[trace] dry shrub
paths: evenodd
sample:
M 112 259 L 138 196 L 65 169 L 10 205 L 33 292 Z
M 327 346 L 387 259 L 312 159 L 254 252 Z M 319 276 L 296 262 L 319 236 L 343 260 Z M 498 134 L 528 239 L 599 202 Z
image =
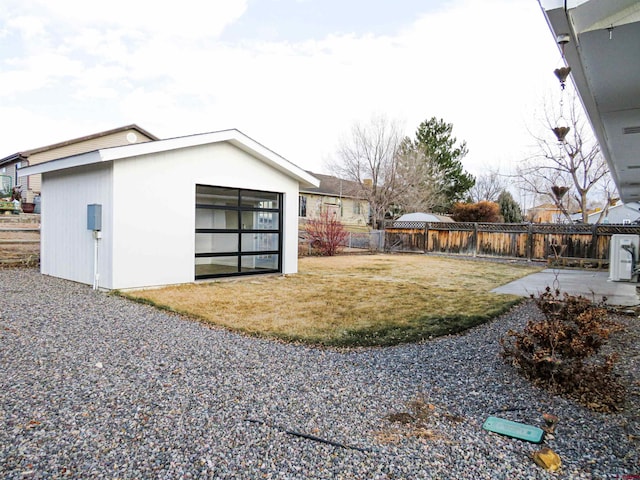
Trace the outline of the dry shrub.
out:
M 468 203 L 456 203 L 453 208 L 452 217 L 456 222 L 481 222 L 494 223 L 501 222 L 502 220 L 500 212 L 500 207 L 497 203 L 488 201 L 481 201 L 479 202 L 470 204 Z
M 348 235 L 344 226 L 337 218 L 336 214 L 324 209 L 319 217 L 308 220 L 304 227 L 307 240 L 315 251 L 324 256 L 332 256 L 339 252 L 343 246 Z
M 548 286 L 545 292 L 534 298 L 536 304 L 545 317 L 541 320 L 529 320 L 522 333 L 511 330 L 500 341 L 503 348 L 502 355 L 513 363 L 526 378 L 554 393 L 562 394 L 575 399 L 589 408 L 600 411 L 614 411 L 620 409 L 624 399 L 624 388 L 612 373 L 614 365 L 618 358 L 616 354 L 598 355 L 599 351 L 613 332 L 621 330 L 622 326 L 610 319 L 604 304 L 595 304 L 582 296 L 561 295 L 558 289 L 553 293 Z

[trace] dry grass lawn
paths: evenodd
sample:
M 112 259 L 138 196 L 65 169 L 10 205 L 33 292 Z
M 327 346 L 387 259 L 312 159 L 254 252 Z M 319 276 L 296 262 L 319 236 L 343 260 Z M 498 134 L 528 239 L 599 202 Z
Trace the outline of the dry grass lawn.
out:
M 519 300 L 517 296 L 492 294 L 489 290 L 541 269 L 528 266 L 417 255 L 376 255 L 366 256 L 313 257 L 300 259 L 298 274 L 289 276 L 263 276 L 211 282 L 205 282 L 125 293 L 127 297 L 196 318 L 237 331 L 268 337 L 332 346 L 364 346 L 397 344 L 461 331 L 488 320 L 502 313 Z

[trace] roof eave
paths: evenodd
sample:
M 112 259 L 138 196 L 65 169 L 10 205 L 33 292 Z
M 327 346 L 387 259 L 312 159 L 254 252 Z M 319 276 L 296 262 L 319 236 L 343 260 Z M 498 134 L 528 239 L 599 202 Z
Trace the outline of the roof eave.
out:
M 28 150 L 26 150 L 21 154 L 27 157 L 39 153 L 58 148 L 64 147 L 78 143 L 96 139 L 102 137 L 129 130 L 135 130 L 149 138 L 153 141 L 159 140 L 159 138 L 145 130 L 135 124 L 132 124 L 124 126 L 80 137 L 49 145 Z
M 620 177 L 615 164 L 612 159 L 611 149 L 607 138 L 599 109 L 587 77 L 584 64 L 579 51 L 578 35 L 564 7 L 547 10 L 541 5 L 542 9 L 550 29 L 555 38 L 563 34 L 569 34 L 570 40 L 564 47 L 565 63 L 571 67 L 571 78 L 591 124 L 602 153 L 608 165 L 615 184 L 620 186 Z M 558 44 L 559 51 L 562 52 L 562 47 Z
M 103 149 L 54 160 L 21 169 L 21 175 L 32 175 L 81 166 L 100 162 L 117 160 L 167 151 L 220 142 L 227 142 L 248 153 L 274 168 L 294 178 L 302 188 L 318 187 L 320 181 L 292 163 L 235 129 L 216 132 L 134 144 Z
M 103 161 L 99 150 L 89 152 L 76 155 L 53 160 L 25 167 L 19 169 L 19 176 L 27 176 L 51 172 L 52 171 L 63 170 L 96 163 Z
M 0 160 L 0 166 L 14 162 L 22 161 L 26 161 L 28 159 L 20 152 L 13 154 L 1 159 Z

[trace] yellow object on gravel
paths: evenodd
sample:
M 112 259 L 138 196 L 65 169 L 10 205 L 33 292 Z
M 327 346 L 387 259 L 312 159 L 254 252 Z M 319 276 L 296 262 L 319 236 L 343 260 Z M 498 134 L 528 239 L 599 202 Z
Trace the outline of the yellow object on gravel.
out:
M 545 447 L 533 453 L 533 458 L 536 463 L 540 466 L 550 471 L 556 471 L 560 468 L 561 464 L 560 456 L 548 447 Z

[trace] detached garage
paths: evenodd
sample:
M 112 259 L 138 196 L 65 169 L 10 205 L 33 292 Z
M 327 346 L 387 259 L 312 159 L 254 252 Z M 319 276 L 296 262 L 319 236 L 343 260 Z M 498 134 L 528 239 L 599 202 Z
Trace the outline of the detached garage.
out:
M 313 176 L 235 129 L 103 149 L 47 162 L 22 169 L 20 175 L 42 174 L 41 273 L 92 285 L 96 288 L 123 289 L 192 282 L 199 279 L 266 273 L 297 273 L 298 220 L 297 216 L 299 188 L 317 187 L 319 182 Z

